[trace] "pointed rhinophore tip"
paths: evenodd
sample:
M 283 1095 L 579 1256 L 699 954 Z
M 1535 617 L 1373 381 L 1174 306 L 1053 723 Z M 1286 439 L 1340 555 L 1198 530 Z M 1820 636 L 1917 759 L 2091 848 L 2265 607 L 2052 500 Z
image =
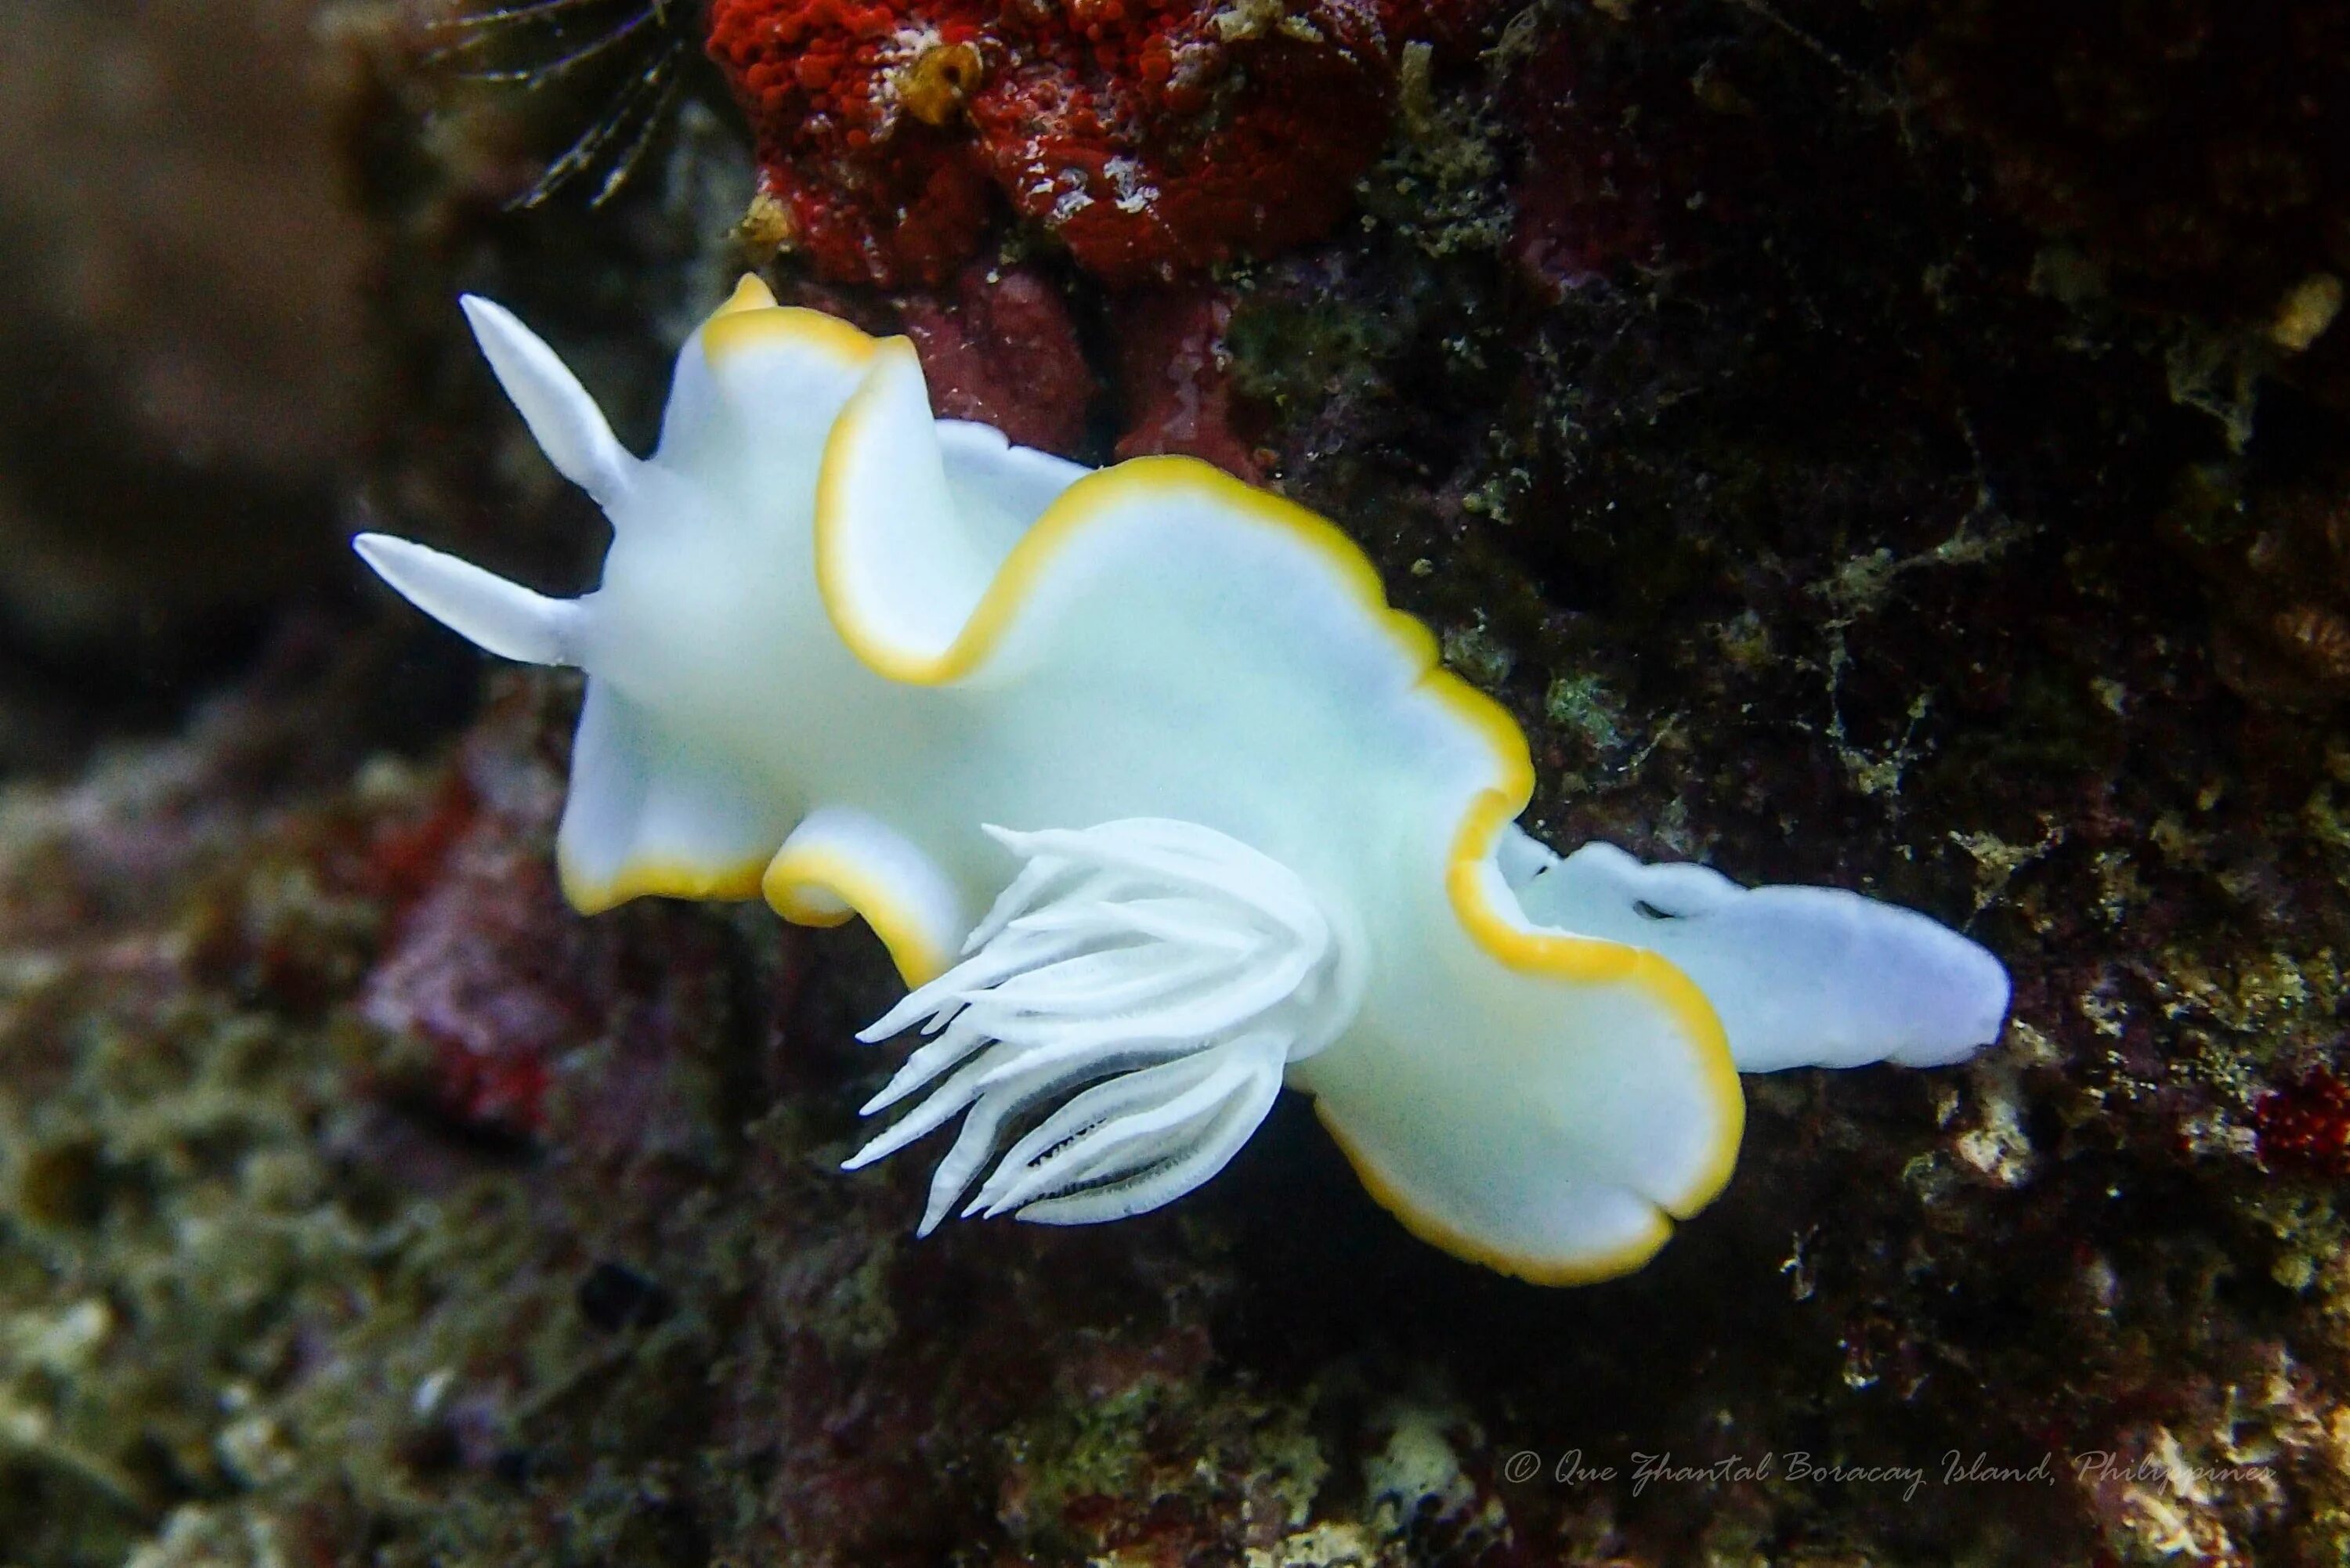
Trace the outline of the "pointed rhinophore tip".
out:
M 594 400 L 552 349 L 504 308 L 481 296 L 467 295 L 460 299 L 481 348 L 506 393 L 550 462 L 566 477 L 608 508 L 626 487 L 638 461 L 619 444 Z
M 574 630 L 579 610 L 576 601 L 549 598 L 459 558 L 395 536 L 367 533 L 353 538 L 354 549 L 379 576 L 419 608 L 490 653 L 519 661 L 546 665 L 577 664 Z

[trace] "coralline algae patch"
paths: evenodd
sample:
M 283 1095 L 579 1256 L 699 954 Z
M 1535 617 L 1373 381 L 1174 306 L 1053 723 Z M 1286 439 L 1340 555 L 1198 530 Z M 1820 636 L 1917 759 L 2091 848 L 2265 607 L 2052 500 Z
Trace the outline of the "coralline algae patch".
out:
M 914 341 L 943 417 L 993 424 L 1015 443 L 1068 456 L 1078 453 L 1084 441 L 1089 408 L 1098 389 L 1067 304 L 1047 279 L 1033 267 L 995 268 L 973 262 L 942 290 L 908 295 L 899 302 L 900 329 Z
M 758 140 L 763 190 L 785 237 L 828 279 L 894 286 L 938 285 L 977 248 L 1002 196 L 1021 217 L 1055 236 L 1084 269 L 1114 285 L 1167 276 L 1243 252 L 1265 253 L 1319 236 L 1345 212 L 1354 182 L 1378 151 L 1403 49 L 1418 37 L 1445 44 L 1473 30 L 1474 0 L 1438 15 L 1402 0 L 713 0 L 707 47 L 750 117 Z
M 2350 1087 L 2333 1073 L 2321 1067 L 2289 1084 L 2262 1093 L 2254 1103 L 2251 1119 L 2262 1160 L 2272 1168 L 2337 1181 L 2350 1175 Z

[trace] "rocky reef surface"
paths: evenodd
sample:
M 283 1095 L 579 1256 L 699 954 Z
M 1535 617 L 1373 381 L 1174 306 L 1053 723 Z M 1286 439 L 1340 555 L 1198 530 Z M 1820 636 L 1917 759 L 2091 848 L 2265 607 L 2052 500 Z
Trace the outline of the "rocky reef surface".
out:
M 25 262 L 0 354 L 0 1564 L 515 1563 L 2338 1563 L 2350 1540 L 2350 1067 L 2344 1018 L 2350 868 L 2350 24 L 2326 5 L 1546 0 L 1521 11 L 1358 4 L 567 5 L 502 24 L 411 0 L 25 1 L 0 16 L 0 254 Z M 1080 1231 L 969 1222 L 917 1243 L 918 1166 L 838 1174 L 888 1056 L 849 1038 L 897 990 L 869 936 L 785 929 L 764 911 L 648 903 L 584 920 L 561 907 L 548 850 L 577 691 L 565 678 L 494 671 L 362 581 L 338 541 L 380 523 L 554 588 L 582 583 L 601 535 L 500 405 L 452 307 L 461 288 L 497 296 L 546 331 L 641 442 L 676 341 L 747 265 L 793 297 L 916 339 L 942 409 L 1087 460 L 1188 451 L 1332 515 L 1535 742 L 1538 832 L 1896 898 L 1970 930 L 2015 972 L 2008 1039 L 1968 1068 L 1753 1078 L 1741 1172 L 1646 1272 L 1597 1288 L 1538 1291 L 1419 1244 L 1365 1195 L 1304 1106 L 1286 1102 L 1223 1176 L 1170 1210 Z M 1077 170 L 1089 204 L 1037 198 L 1027 164 Z

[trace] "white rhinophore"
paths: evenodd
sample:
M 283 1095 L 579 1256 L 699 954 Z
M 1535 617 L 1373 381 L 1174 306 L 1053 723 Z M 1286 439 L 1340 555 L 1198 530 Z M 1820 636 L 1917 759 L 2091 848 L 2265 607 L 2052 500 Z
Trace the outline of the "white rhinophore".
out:
M 514 583 L 460 558 L 396 536 L 367 533 L 353 538 L 354 547 L 367 564 L 411 602 L 488 652 L 520 662 L 556 666 L 578 664 L 577 630 L 581 607 L 577 601 L 553 598 Z
M 500 383 L 548 460 L 564 476 L 608 510 L 626 490 L 639 462 L 618 441 L 596 401 L 553 350 L 502 306 L 470 294 L 460 300 L 480 346 Z

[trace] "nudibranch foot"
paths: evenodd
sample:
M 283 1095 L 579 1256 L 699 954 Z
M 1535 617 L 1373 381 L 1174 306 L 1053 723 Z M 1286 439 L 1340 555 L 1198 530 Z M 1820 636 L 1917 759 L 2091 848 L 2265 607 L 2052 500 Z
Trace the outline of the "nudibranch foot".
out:
M 1238 840 L 1193 823 L 1129 818 L 1079 830 L 986 831 L 1024 864 L 965 943 L 960 963 L 907 997 L 859 1037 L 879 1042 L 916 1024 L 931 1036 L 863 1110 L 870 1116 L 929 1086 L 926 1099 L 849 1160 L 849 1169 L 875 1162 L 967 1111 L 959 1137 L 936 1170 L 921 1233 L 941 1221 L 991 1158 L 996 1165 L 963 1211 L 1076 1224 L 1139 1213 L 1182 1196 L 1220 1171 L 1269 1112 L 1288 1064 L 1321 1051 L 1353 1021 L 1364 987 L 1363 948 L 1294 872 Z M 1001 1138 L 1022 1117 L 1065 1096 L 1064 1103 L 997 1158 Z

